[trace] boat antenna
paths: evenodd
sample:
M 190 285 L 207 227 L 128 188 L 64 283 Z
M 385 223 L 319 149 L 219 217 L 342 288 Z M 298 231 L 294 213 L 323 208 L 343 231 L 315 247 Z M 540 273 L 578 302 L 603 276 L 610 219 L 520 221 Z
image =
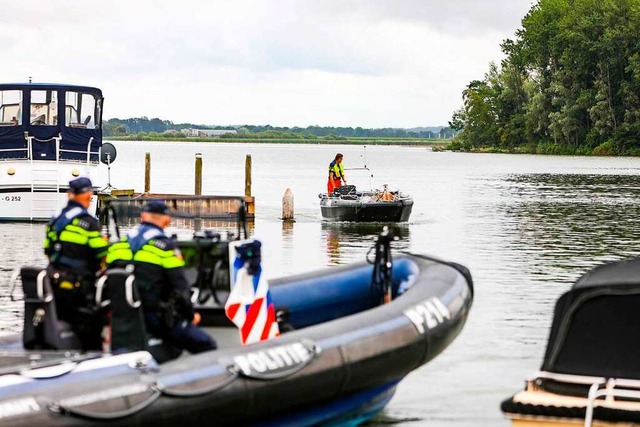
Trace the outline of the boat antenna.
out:
M 362 148 L 362 149 L 364 156 L 364 167 L 369 173 L 369 187 L 372 191 L 373 189 L 373 184 L 372 179 L 373 181 L 373 175 L 367 166 L 367 147 L 365 144 Z
M 28 78 L 30 85 L 32 82 L 32 76 L 29 76 Z
M 369 173 L 369 177 L 370 189 L 373 190 L 372 181 L 373 175 L 367 166 L 366 157 L 366 145 L 363 145 L 363 151 L 364 165 L 364 169 L 368 171 Z
M 359 168 L 348 168 L 344 169 L 347 171 L 358 170 L 365 170 L 369 172 L 369 179 L 370 187 L 371 191 L 373 189 L 372 185 L 372 181 L 373 175 L 370 170 L 367 166 L 366 161 L 366 145 L 363 145 L 363 153 L 362 157 L 363 157 L 364 166 Z
M 369 170 L 367 169 L 366 160 L 366 145 L 363 145 L 363 151 L 364 165 L 364 169 L 365 169 Z

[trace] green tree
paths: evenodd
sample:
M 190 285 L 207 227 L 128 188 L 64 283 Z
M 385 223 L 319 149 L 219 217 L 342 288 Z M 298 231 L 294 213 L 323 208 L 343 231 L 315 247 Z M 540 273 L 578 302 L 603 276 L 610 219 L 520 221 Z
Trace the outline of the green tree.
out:
M 606 144 L 617 152 L 622 153 L 640 149 L 640 99 L 639 70 L 640 0 L 538 0 L 522 20 L 522 28 L 517 31 L 513 40 L 505 40 L 501 46 L 506 57 L 497 68 L 493 63 L 482 81 L 472 81 L 463 93 L 463 107 L 454 114 L 450 125 L 464 132 L 458 137 L 471 147 L 481 144 L 511 149 L 522 145 L 551 144 L 566 147 L 567 152 L 584 152 Z

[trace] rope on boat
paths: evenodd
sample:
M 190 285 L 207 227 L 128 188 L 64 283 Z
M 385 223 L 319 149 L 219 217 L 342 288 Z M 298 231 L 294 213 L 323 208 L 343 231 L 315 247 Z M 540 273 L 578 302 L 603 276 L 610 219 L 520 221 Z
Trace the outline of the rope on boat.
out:
M 65 405 L 60 401 L 56 401 L 46 406 L 50 411 L 64 415 L 74 416 L 80 418 L 94 420 L 114 420 L 134 415 L 149 406 L 162 396 L 177 398 L 187 398 L 198 397 L 218 391 L 226 387 L 241 377 L 253 379 L 266 380 L 280 378 L 292 375 L 300 371 L 307 366 L 320 352 L 320 348 L 314 343 L 308 342 L 303 344 L 309 352 L 311 357 L 295 369 L 288 372 L 283 377 L 282 373 L 274 375 L 262 374 L 248 374 L 243 372 L 236 364 L 232 364 L 227 367 L 227 372 L 231 375 L 222 382 L 217 383 L 213 386 L 192 390 L 178 390 L 165 387 L 162 383 L 158 382 L 149 385 L 147 389 L 153 393 L 147 399 L 125 410 L 111 413 L 101 413 L 86 411 L 80 409 Z
M 32 140 L 43 143 L 45 142 L 49 142 L 53 140 L 60 139 L 60 137 L 50 137 L 52 138 L 42 140 L 37 138 L 33 136 L 29 136 Z
M 113 420 L 123 418 L 134 415 L 147 407 L 156 401 L 162 394 L 162 393 L 156 384 L 151 384 L 148 389 L 152 391 L 152 393 L 149 398 L 130 408 L 122 411 L 110 413 L 100 413 L 85 411 L 75 408 L 66 406 L 58 402 L 54 402 L 48 405 L 48 410 L 64 415 L 68 415 L 86 419 L 97 420 Z
M 184 398 L 197 397 L 212 393 L 222 389 L 234 382 L 240 376 L 240 370 L 233 364 L 226 368 L 230 375 L 226 380 L 211 387 L 207 387 L 193 390 L 174 390 L 167 388 L 159 382 L 157 384 L 159 391 L 164 395 L 170 397 Z

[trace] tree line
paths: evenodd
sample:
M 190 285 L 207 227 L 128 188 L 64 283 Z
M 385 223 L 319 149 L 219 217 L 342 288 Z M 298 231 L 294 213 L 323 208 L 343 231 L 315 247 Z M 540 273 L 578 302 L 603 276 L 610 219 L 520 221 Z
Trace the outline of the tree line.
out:
M 140 117 L 136 118 L 121 119 L 115 118 L 103 121 L 103 131 L 106 136 L 124 136 L 145 133 L 163 133 L 167 131 L 175 131 L 179 132 L 183 129 L 234 129 L 239 133 L 220 135 L 224 138 L 260 138 L 314 139 L 319 137 L 325 139 L 364 138 L 413 138 L 436 139 L 451 139 L 457 132 L 449 127 L 438 127 L 417 130 L 394 128 L 370 129 L 359 127 L 323 127 L 319 126 L 297 127 L 276 127 L 269 125 L 260 126 L 256 125 L 245 125 L 236 127 L 210 126 L 187 123 L 173 123 L 172 121 L 155 118 Z
M 492 63 L 483 79 L 470 82 L 462 93 L 463 106 L 453 114 L 450 126 L 460 132 L 452 145 L 453 149 L 528 152 L 556 154 L 640 154 L 640 0 L 538 0 L 522 20 L 522 28 L 517 31 L 513 39 L 504 40 L 500 46 L 506 57 L 498 64 Z

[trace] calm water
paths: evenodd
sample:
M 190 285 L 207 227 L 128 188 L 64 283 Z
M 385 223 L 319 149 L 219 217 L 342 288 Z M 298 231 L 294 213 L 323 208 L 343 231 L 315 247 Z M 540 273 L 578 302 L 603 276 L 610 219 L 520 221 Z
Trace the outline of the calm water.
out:
M 468 322 L 458 339 L 433 362 L 410 374 L 399 386 L 397 394 L 375 424 L 411 426 L 508 426 L 499 411 L 499 403 L 522 386 L 524 378 L 540 367 L 555 299 L 589 268 L 606 261 L 639 255 L 640 249 L 640 160 L 633 158 L 594 158 L 433 153 L 423 148 L 366 147 L 366 161 L 374 176 L 359 171 L 347 172 L 348 182 L 366 188 L 389 184 L 415 196 L 415 204 L 411 221 L 395 229 L 400 238 L 395 248 L 429 253 L 468 265 L 476 282 L 476 297 Z M 325 146 L 156 143 L 118 143 L 119 154 L 110 174 L 113 187 L 143 189 L 144 152 L 152 152 L 152 192 L 193 193 L 195 152 L 204 154 L 204 194 L 241 194 L 244 189 L 244 155 L 252 154 L 257 217 L 252 232 L 263 242 L 265 271 L 271 277 L 362 260 L 380 226 L 322 223 L 317 195 L 326 188 L 326 166 L 338 150 L 344 154 L 347 168 L 364 166 L 363 147 Z M 0 224 L 1 252 L 0 283 L 4 286 L 14 268 L 26 263 L 43 263 L 40 247 L 44 225 Z M 20 306 L 0 298 L 0 330 L 15 331 L 20 322 Z M 288 228 L 280 222 L 282 194 L 290 187 L 295 195 L 296 222 Z

